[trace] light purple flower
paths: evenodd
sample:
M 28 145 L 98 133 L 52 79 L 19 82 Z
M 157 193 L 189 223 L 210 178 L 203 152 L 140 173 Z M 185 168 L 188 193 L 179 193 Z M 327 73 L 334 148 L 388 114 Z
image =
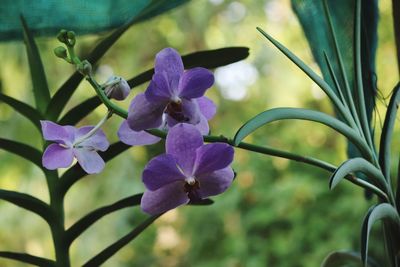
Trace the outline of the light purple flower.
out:
M 55 143 L 49 145 L 43 154 L 42 163 L 45 168 L 52 170 L 59 168 L 64 168 L 69 167 L 72 163 L 75 157 L 85 172 L 91 174 L 101 172 L 105 164 L 103 160 L 96 151 L 106 151 L 110 145 L 101 129 L 92 134 L 88 133 L 95 127 L 91 126 L 85 126 L 80 128 L 76 128 L 72 126 L 62 126 L 50 121 L 41 121 L 42 131 L 44 139 L 48 141 L 54 141 Z
M 149 85 L 145 93 L 138 94 L 132 101 L 129 108 L 127 123 L 128 127 L 126 127 L 126 123 L 122 124 L 118 134 L 122 142 L 131 145 L 137 145 L 148 144 L 149 134 L 140 131 L 152 128 L 159 128 L 165 130 L 179 123 L 188 123 L 196 126 L 202 134 L 208 134 L 209 130 L 208 121 L 215 115 L 216 107 L 212 100 L 204 96 L 205 91 L 213 85 L 214 79 L 213 73 L 204 68 L 199 67 L 191 69 L 185 71 L 182 60 L 178 52 L 171 48 L 165 48 L 156 55 L 155 64 L 155 72 Z M 153 139 L 154 143 L 160 141 Z M 139 137 L 144 137 L 143 142 Z
M 180 123 L 170 129 L 167 136 L 166 143 L 166 153 L 153 158 L 146 166 L 143 172 L 142 179 L 147 189 L 144 193 L 141 202 L 142 210 L 150 214 L 159 214 L 189 202 L 202 199 L 222 193 L 229 187 L 234 177 L 234 173 L 230 165 L 233 159 L 234 151 L 232 147 L 227 144 L 223 143 L 204 144 L 202 136 L 198 129 L 194 126 L 189 124 Z

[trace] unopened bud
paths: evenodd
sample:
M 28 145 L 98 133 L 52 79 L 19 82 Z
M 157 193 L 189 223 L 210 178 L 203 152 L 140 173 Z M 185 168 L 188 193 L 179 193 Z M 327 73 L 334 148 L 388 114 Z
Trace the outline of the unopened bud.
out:
M 130 88 L 126 80 L 120 77 L 114 76 L 112 76 L 102 85 L 104 89 L 106 95 L 110 98 L 117 100 L 123 100 L 128 96 L 130 92 Z
M 68 37 L 67 36 L 67 30 L 63 29 L 57 34 L 57 39 L 62 43 L 66 43 Z
M 68 57 L 67 52 L 67 51 L 64 47 L 60 46 L 54 49 L 54 54 L 58 57 L 64 59 L 66 59 Z
M 73 31 L 69 31 L 67 32 L 67 36 L 69 44 L 69 45 L 74 46 L 76 42 L 76 37 L 74 32 Z
M 84 60 L 77 65 L 77 70 L 82 74 L 86 76 L 86 75 L 90 75 L 92 71 L 92 67 L 89 61 L 85 60 Z

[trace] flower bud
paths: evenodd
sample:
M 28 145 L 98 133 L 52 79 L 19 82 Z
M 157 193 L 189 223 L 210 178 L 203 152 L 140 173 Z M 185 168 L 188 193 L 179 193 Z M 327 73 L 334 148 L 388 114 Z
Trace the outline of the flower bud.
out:
M 116 76 L 112 76 L 102 85 L 104 89 L 106 95 L 110 98 L 112 98 L 116 100 L 123 100 L 128 96 L 130 92 L 130 88 L 126 80 L 120 77 Z
M 67 30 L 63 29 L 57 34 L 57 39 L 62 43 L 66 43 L 68 37 L 67 36 Z
M 76 42 L 75 35 L 76 34 L 72 31 L 68 31 L 67 34 L 68 41 L 70 46 L 74 46 Z
M 58 47 L 54 49 L 54 54 L 58 57 L 64 59 L 66 59 L 68 57 L 67 52 L 65 48 L 61 46 Z

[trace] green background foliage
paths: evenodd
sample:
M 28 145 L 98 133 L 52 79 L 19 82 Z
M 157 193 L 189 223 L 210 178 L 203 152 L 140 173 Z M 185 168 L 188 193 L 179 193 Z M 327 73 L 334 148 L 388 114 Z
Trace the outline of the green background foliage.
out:
M 215 205 L 200 207 L 182 207 L 165 214 L 152 226 L 107 262 L 104 266 L 190 266 L 201 267 L 224 266 L 281 266 L 285 267 L 318 266 L 330 251 L 340 249 L 359 250 L 360 228 L 363 216 L 372 202 L 365 200 L 362 190 L 347 182 L 341 183 L 332 193 L 328 188 L 329 173 L 283 159 L 258 155 L 237 149 L 233 166 L 238 175 L 233 185 L 225 194 L 215 197 Z M 220 48 L 226 46 L 250 46 L 250 57 L 244 61 L 215 71 L 217 84 L 206 93 L 218 104 L 218 114 L 211 122 L 212 134 L 231 137 L 245 121 L 264 110 L 275 107 L 304 107 L 333 114 L 332 107 L 321 91 L 299 70 L 257 32 L 255 27 L 260 26 L 317 70 L 298 22 L 290 8 L 290 1 L 258 1 L 198 0 L 129 29 L 101 60 L 96 69 L 96 78 L 103 83 L 112 72 L 128 79 L 152 66 L 155 54 L 164 47 L 170 46 L 185 54 L 199 50 Z M 68 227 L 90 210 L 144 190 L 140 177 L 143 167 L 152 156 L 163 152 L 163 143 L 154 146 L 133 148 L 109 162 L 103 173 L 86 177 L 68 192 L 66 199 L 66 223 Z M 251 143 L 270 146 L 320 158 L 338 166 L 346 157 L 346 144 L 343 138 L 326 127 L 303 121 L 283 121 L 258 130 L 245 140 Z M 0 201 L 0 249 L 13 250 L 53 258 L 51 235 L 44 223 L 39 217 Z M 117 212 L 104 218 L 87 231 L 71 246 L 72 266 L 78 266 L 131 229 L 146 216 L 137 207 Z M 382 122 L 380 115 L 385 109 L 386 99 L 397 80 L 390 5 L 388 1 L 381 1 L 377 65 L 379 97 L 373 123 L 379 133 Z M 0 69 L 1 91 L 20 100 L 34 103 L 25 48 L 21 42 L 0 43 L 0 55 L 2 62 Z M 0 151 L 0 188 L 28 193 L 48 202 L 48 195 L 44 178 L 40 170 L 19 157 Z M 33 125 L 5 105 L 0 104 L 0 137 L 16 139 L 41 149 L 40 135 Z M 59 45 L 54 38 L 37 38 L 51 94 L 74 72 L 71 66 L 53 56 L 53 48 Z M 88 84 L 82 83 L 68 105 L 69 109 L 95 93 Z M 98 36 L 79 37 L 78 49 L 83 55 L 90 51 Z M 117 141 L 116 131 L 122 119 L 115 117 L 107 123 L 104 129 L 112 141 Z M 380 238 L 372 236 L 370 243 L 370 256 L 379 258 L 383 250 Z M 94 124 L 102 117 L 106 109 L 101 107 L 78 124 Z M 0 266 L 24 266 L 8 260 L 0 259 Z M 145 89 L 145 85 L 134 89 L 130 98 Z M 394 146 L 399 147 L 399 140 L 395 139 Z M 129 99 L 123 105 L 128 106 Z

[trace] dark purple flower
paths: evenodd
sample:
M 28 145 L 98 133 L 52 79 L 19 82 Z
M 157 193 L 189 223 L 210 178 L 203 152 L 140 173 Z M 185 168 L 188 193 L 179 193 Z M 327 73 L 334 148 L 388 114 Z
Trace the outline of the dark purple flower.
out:
M 155 72 L 149 85 L 145 93 L 138 94 L 132 101 L 129 108 L 127 122 L 131 131 L 123 125 L 119 133 L 120 136 L 128 136 L 129 134 L 136 135 L 137 132 L 152 128 L 157 128 L 166 129 L 182 122 L 192 124 L 198 128 L 202 134 L 208 134 L 209 130 L 208 121 L 214 116 L 216 109 L 215 104 L 208 98 L 204 96 L 205 91 L 213 85 L 214 79 L 213 73 L 204 68 L 199 67 L 191 69 L 185 71 L 181 57 L 173 48 L 165 48 L 156 55 L 155 64 Z M 134 145 L 142 144 L 141 140 L 135 140 Z M 140 136 L 146 136 L 146 133 L 141 133 Z M 133 143 L 127 142 L 125 143 L 133 145 Z
M 42 131 L 44 139 L 48 141 L 52 141 L 56 142 L 48 146 L 43 155 L 42 163 L 45 168 L 52 170 L 59 168 L 64 168 L 69 167 L 72 163 L 75 157 L 83 170 L 89 174 L 98 173 L 103 169 L 105 164 L 103 160 L 96 151 L 105 151 L 109 147 L 109 143 L 106 138 L 102 130 L 97 130 L 95 133 L 90 131 L 95 127 L 91 126 L 85 126 L 80 128 L 76 128 L 72 126 L 61 126 L 50 121 L 41 121 Z
M 234 151 L 232 147 L 227 144 L 223 143 L 204 144 L 202 136 L 198 129 L 194 126 L 189 124 L 180 123 L 170 129 L 167 136 L 166 143 L 166 153 L 153 158 L 147 165 L 144 170 L 142 175 L 142 179 L 147 189 L 142 197 L 141 204 L 143 211 L 150 214 L 157 214 L 165 212 L 176 207 L 187 203 L 191 200 L 198 200 L 222 193 L 229 187 L 234 177 L 234 173 L 230 165 L 233 159 Z

